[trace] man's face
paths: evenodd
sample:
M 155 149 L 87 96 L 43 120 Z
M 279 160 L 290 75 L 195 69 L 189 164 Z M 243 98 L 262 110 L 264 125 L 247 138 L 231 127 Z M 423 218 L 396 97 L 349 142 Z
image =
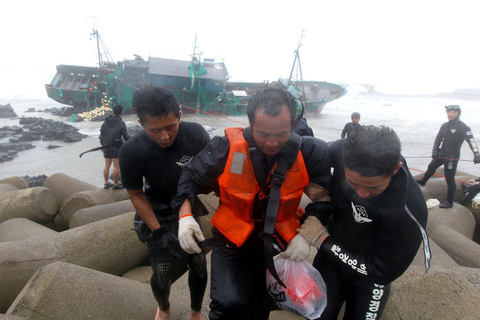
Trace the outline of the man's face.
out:
M 459 114 L 457 110 L 451 110 L 447 112 L 447 116 L 450 121 L 453 120 L 458 117 Z
M 269 158 L 278 153 L 289 139 L 291 130 L 291 116 L 288 109 L 285 105 L 280 114 L 276 116 L 274 116 L 263 113 L 263 110 L 260 110 L 256 113 L 254 123 L 250 125 L 252 129 L 254 139 L 261 151 Z
M 345 177 L 347 182 L 352 189 L 358 194 L 360 198 L 365 199 L 370 199 L 382 193 L 388 186 L 391 181 L 393 176 L 384 175 L 372 177 L 364 177 L 355 171 L 345 168 Z M 401 166 L 401 162 L 399 166 L 394 174 L 396 174 Z
M 181 120 L 180 121 L 181 112 L 178 118 L 174 116 L 173 112 L 170 112 L 168 115 L 160 118 L 158 117 L 147 117 L 143 124 L 139 119 L 139 123 L 140 123 L 144 131 L 148 134 L 151 139 L 161 147 L 164 148 L 168 147 L 172 145 L 176 138 Z
M 356 124 L 358 124 L 360 119 L 361 118 L 355 117 L 353 119 L 352 117 L 352 122 Z

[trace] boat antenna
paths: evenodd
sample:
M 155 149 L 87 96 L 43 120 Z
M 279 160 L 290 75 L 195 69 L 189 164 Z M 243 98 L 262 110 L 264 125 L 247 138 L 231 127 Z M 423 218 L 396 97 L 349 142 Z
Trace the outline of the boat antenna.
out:
M 303 81 L 303 77 L 299 53 L 300 48 L 302 44 L 302 39 L 304 36 L 304 31 L 306 30 L 302 30 L 301 36 L 298 45 L 297 49 L 295 51 L 295 58 L 292 67 L 287 86 L 287 90 L 292 83 L 300 81 L 302 85 L 302 100 L 304 100 L 300 102 L 305 102 L 305 91 Z M 293 79 L 293 73 L 296 68 L 297 73 L 295 77 L 295 79 Z M 300 73 L 300 78 L 298 77 L 298 73 Z

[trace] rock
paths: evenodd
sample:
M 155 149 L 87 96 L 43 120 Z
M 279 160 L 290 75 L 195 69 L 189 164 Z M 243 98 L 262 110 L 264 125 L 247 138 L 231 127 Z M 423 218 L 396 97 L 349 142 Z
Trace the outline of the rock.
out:
M 28 142 L 11 142 L 7 143 L 0 143 L 0 162 L 11 161 L 16 156 L 19 151 L 22 151 L 34 148 L 35 146 Z
M 44 181 L 47 179 L 47 176 L 43 174 L 41 175 L 31 177 L 27 175 L 20 178 L 23 178 L 28 183 L 29 187 L 32 187 L 43 186 Z
M 11 143 L 23 142 L 27 142 L 39 140 L 49 141 L 52 140 L 60 140 L 64 142 L 77 142 L 89 136 L 87 135 L 79 133 L 79 129 L 69 124 L 59 121 L 55 121 L 51 119 L 46 119 L 35 117 L 21 117 L 19 122 L 23 127 L 22 131 L 16 130 L 14 135 L 9 139 Z M 5 133 L 12 133 L 13 129 L 4 129 Z
M 58 148 L 61 146 L 55 145 L 51 145 L 51 144 L 47 146 L 47 149 L 53 149 Z
M 8 118 L 17 117 L 17 116 L 10 104 L 6 104 L 8 105 L 0 105 L 0 118 Z
M 21 127 L 17 126 L 5 126 L 1 128 L 0 129 L 0 138 L 11 136 L 19 134 L 23 132 L 23 130 Z
M 31 113 L 36 111 L 35 108 L 28 108 L 26 112 L 27 112 Z

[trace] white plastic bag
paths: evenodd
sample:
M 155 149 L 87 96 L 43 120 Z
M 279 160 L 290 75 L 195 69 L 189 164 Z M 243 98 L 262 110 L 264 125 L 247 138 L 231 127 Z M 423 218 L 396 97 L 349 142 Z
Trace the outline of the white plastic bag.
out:
M 308 319 L 314 319 L 320 317 L 327 304 L 327 299 L 326 295 L 327 291 L 325 283 L 320 273 L 311 264 L 306 261 L 298 262 L 288 259 L 283 259 L 280 254 L 274 257 L 275 268 L 280 279 L 288 288 L 282 287 L 274 278 L 267 269 L 266 271 L 267 285 L 267 290 L 278 306 L 282 309 L 304 317 Z

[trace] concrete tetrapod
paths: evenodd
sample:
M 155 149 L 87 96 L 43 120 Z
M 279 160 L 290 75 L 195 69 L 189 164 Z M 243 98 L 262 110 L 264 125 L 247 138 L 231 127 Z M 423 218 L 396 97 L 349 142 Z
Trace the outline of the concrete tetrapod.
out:
M 130 200 L 124 200 L 111 203 L 103 204 L 77 210 L 70 219 L 69 224 L 70 229 L 84 225 L 90 223 L 122 214 L 125 213 L 135 211 L 135 209 Z
M 63 261 L 119 276 L 137 266 L 149 256 L 146 246 L 140 242 L 133 228 L 133 221 L 134 213 L 132 212 L 103 220 L 53 235 L 48 235 L 31 238 L 20 241 L 4 242 L 0 243 L 0 293 L 0 312 L 5 312 L 32 275 L 42 266 L 58 261 Z
M 415 319 L 424 320 L 430 319 L 443 320 L 459 319 L 478 320 L 478 301 L 480 301 L 480 269 L 474 268 L 461 267 L 430 238 L 430 246 L 432 254 L 431 267 L 430 271 L 425 275 L 423 248 L 421 246 L 411 266 L 402 276 L 393 282 L 389 300 L 381 320 Z
M 6 314 L 22 316 L 32 320 L 63 320 L 94 319 L 110 320 L 125 319 L 150 320 L 154 318 L 157 305 L 149 285 L 72 264 L 61 262 L 55 262 L 42 267 L 34 274 L 8 310 Z
M 19 189 L 23 189 L 28 188 L 30 187 L 26 180 L 18 176 L 13 176 L 8 178 L 2 179 L 0 181 L 1 184 L 10 184 L 14 186 Z
M 9 192 L 18 190 L 20 189 L 11 184 L 5 183 L 0 183 L 0 194 L 8 193 Z
M 58 211 L 58 202 L 56 196 L 48 189 L 44 187 L 33 187 L 10 192 L 2 194 L 0 194 L 0 223 L 9 219 L 23 217 L 39 223 L 45 224 L 54 219 Z
M 65 200 L 74 194 L 80 192 L 88 190 L 94 190 L 98 188 L 90 184 L 69 176 L 65 174 L 61 173 L 55 173 L 47 178 L 44 182 L 43 186 L 51 190 L 56 196 L 60 205 L 62 205 Z

